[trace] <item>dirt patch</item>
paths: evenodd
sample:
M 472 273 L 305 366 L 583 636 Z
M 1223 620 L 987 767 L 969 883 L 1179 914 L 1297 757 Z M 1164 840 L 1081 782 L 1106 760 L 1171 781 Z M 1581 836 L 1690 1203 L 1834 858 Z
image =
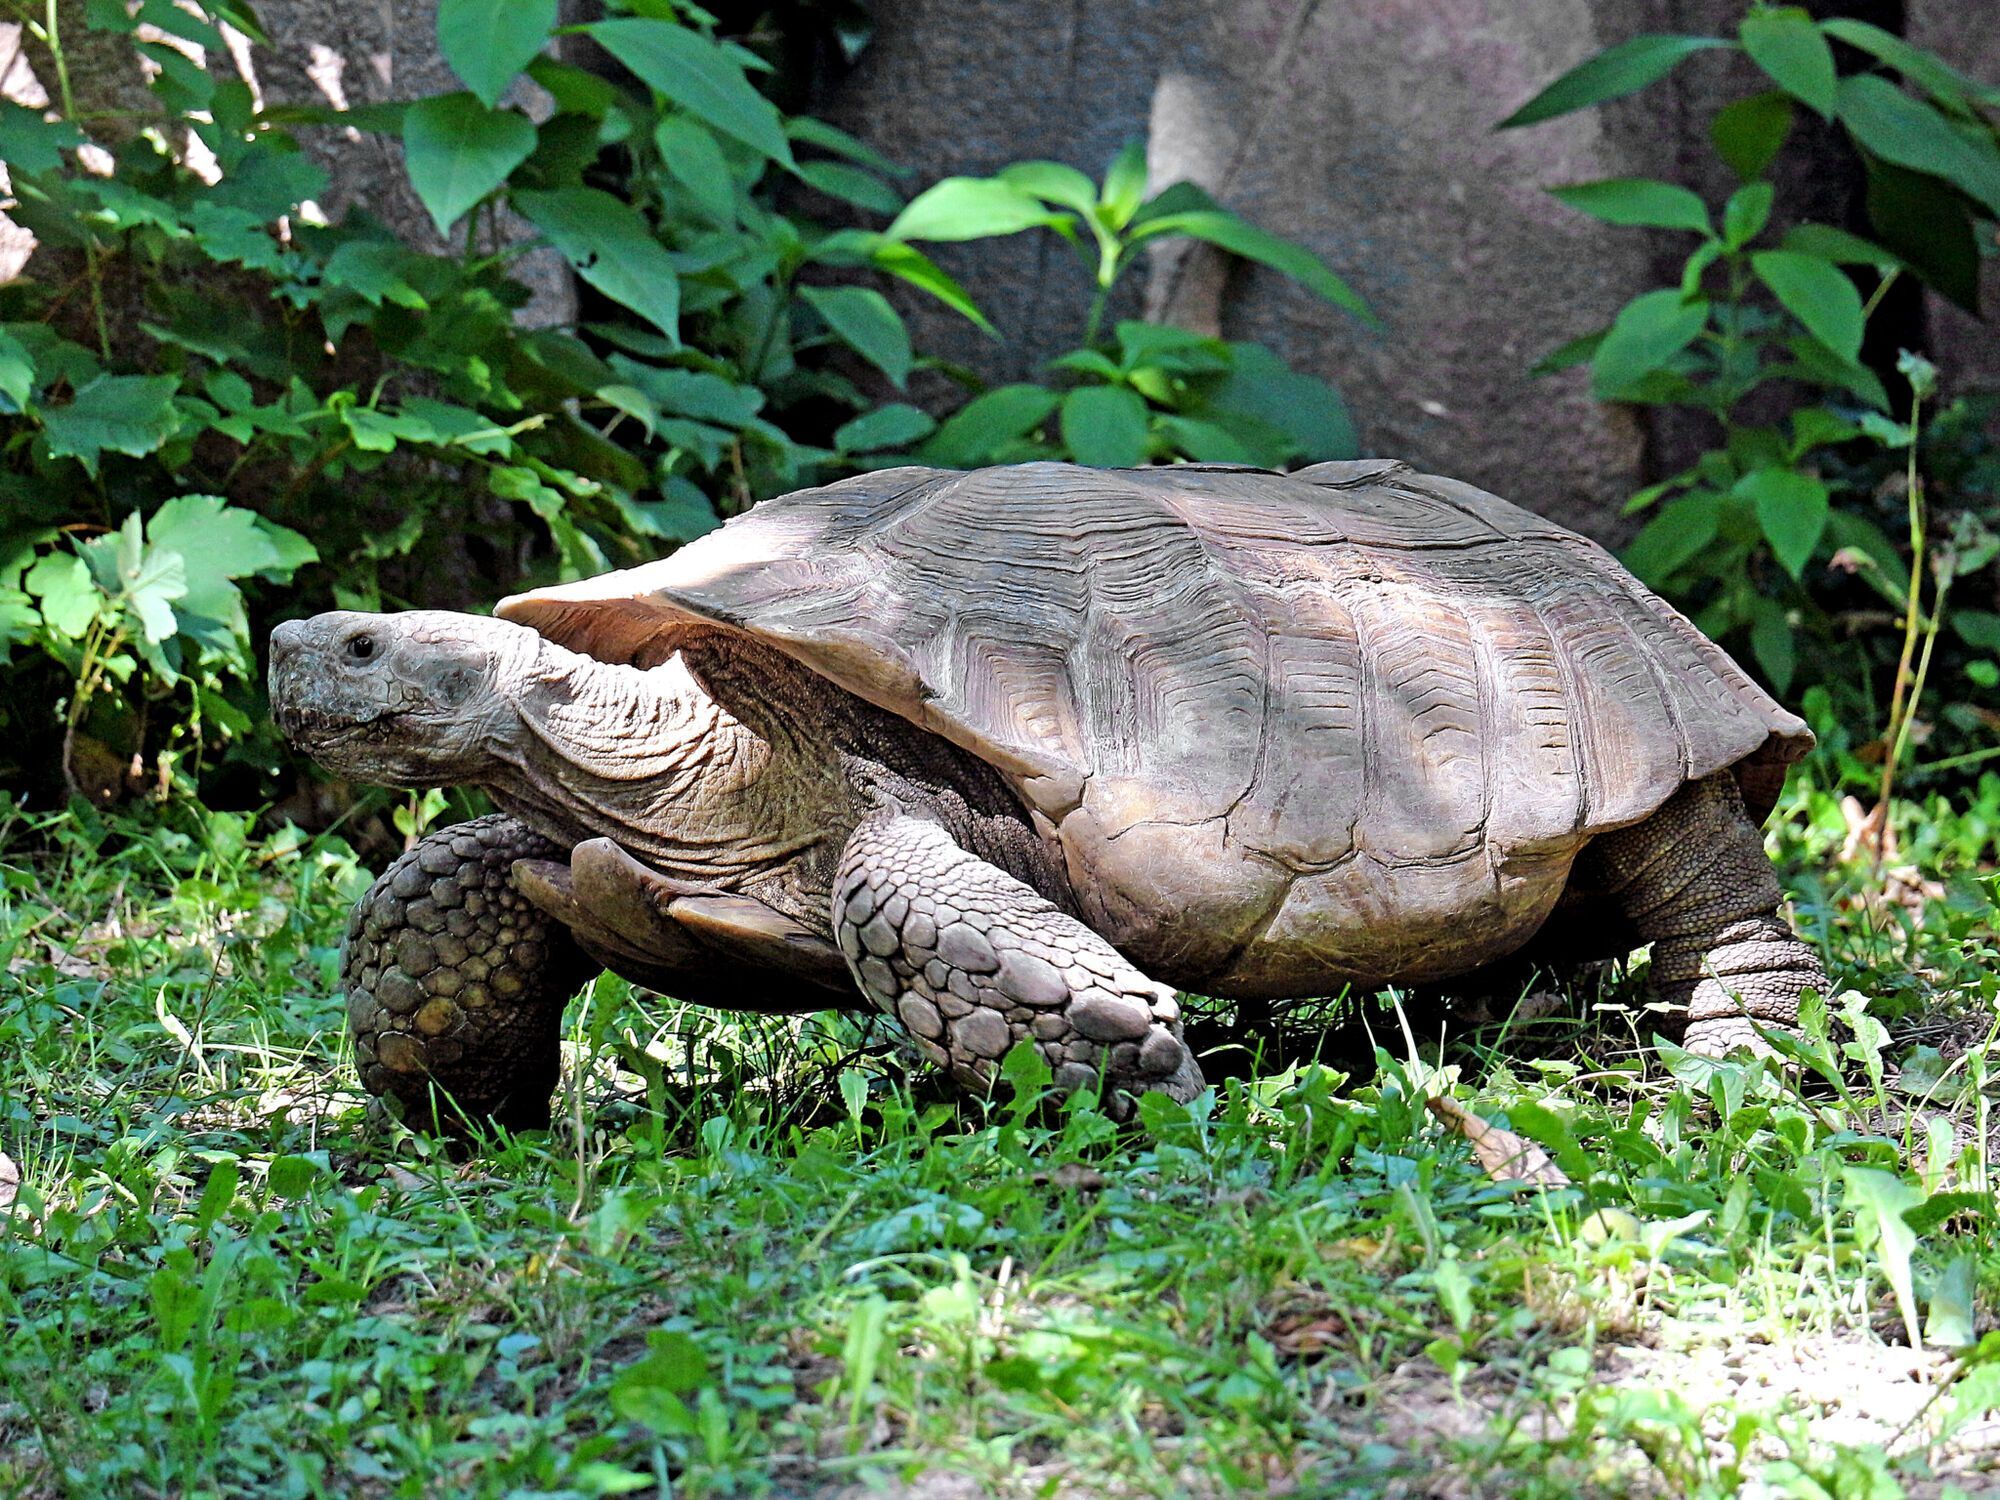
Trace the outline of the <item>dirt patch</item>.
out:
M 1437 1465 L 1423 1480 L 1391 1485 L 1385 1493 L 1456 1499 L 1504 1492 L 1505 1475 L 1530 1459 L 1545 1478 L 1568 1470 L 1578 1494 L 1674 1495 L 1683 1492 L 1689 1475 L 1718 1476 L 1737 1461 L 1730 1430 L 1745 1415 L 1762 1419 L 1741 1466 L 1747 1484 L 1768 1465 L 1788 1460 L 1819 1471 L 1843 1450 L 1880 1449 L 1910 1497 L 1939 1496 L 1952 1486 L 1982 1494 L 1981 1479 L 2000 1473 L 2000 1414 L 1982 1411 L 1968 1421 L 1948 1388 L 1957 1365 L 1950 1354 L 1883 1342 L 1869 1333 L 1846 1332 L 1771 1339 L 1748 1333 L 1719 1335 L 1711 1325 L 1661 1324 L 1650 1330 L 1651 1342 L 1602 1346 L 1587 1377 L 1569 1395 L 1551 1396 L 1546 1375 L 1499 1360 L 1471 1374 L 1454 1390 L 1450 1376 L 1427 1360 L 1408 1361 L 1378 1383 L 1366 1411 L 1376 1441 L 1408 1455 L 1431 1455 Z M 1668 1422 L 1606 1420 L 1625 1394 L 1668 1397 L 1656 1409 L 1689 1413 L 1694 1430 L 1676 1433 Z M 1577 1426 L 1586 1399 L 1605 1434 L 1595 1440 Z M 1695 1432 L 1706 1451 L 1691 1451 Z

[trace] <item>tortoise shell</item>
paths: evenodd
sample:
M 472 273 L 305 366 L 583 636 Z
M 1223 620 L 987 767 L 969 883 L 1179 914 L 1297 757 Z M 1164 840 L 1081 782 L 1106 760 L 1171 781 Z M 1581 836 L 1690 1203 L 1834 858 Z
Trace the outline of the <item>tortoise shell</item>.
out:
M 1374 459 L 1286 473 L 1196 465 L 1118 471 L 1045 463 L 963 472 L 899 467 L 767 501 L 658 563 L 507 599 L 498 613 L 601 660 L 653 663 L 693 621 L 752 634 L 842 688 L 974 753 L 1004 774 L 1066 865 L 1085 919 L 1155 975 L 1234 996 L 1325 993 L 1330 981 L 1417 981 L 1461 973 L 1518 948 L 1545 920 L 1590 837 L 1644 819 L 1683 784 L 1732 766 L 1759 821 L 1811 734 L 1696 629 L 1588 540 L 1471 486 Z

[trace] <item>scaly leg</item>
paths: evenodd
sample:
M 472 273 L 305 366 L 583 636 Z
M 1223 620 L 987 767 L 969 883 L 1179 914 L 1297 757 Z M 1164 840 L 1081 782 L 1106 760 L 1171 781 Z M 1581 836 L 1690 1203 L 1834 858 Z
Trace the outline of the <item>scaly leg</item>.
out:
M 854 999 L 843 958 L 824 931 L 812 931 L 752 898 L 685 885 L 647 867 L 610 839 L 596 838 L 579 843 L 566 859 L 530 858 L 514 865 L 514 883 L 539 907 L 564 925 L 587 954 L 615 973 L 674 998 L 719 1009 L 784 1014 L 852 1007 Z
M 342 958 L 342 980 L 361 1078 L 369 1092 L 397 1102 L 407 1123 L 456 1135 L 483 1121 L 518 1129 L 546 1127 L 558 1072 L 560 1019 L 565 1003 L 596 970 L 562 927 L 518 892 L 510 874 L 516 859 L 560 857 L 560 849 L 505 815 L 493 815 L 431 833 L 393 863 L 357 904 L 349 922 Z
M 1104 1075 L 1108 1099 L 1117 1102 L 1119 1091 L 1159 1090 L 1183 1102 L 1200 1092 L 1204 1082 L 1183 1037 L 1173 991 L 1146 978 L 1098 934 L 1013 877 L 962 849 L 940 825 L 896 808 L 882 808 L 863 819 L 845 845 L 833 896 L 834 931 L 856 981 L 873 1006 L 902 1022 L 923 1054 L 974 1088 L 991 1084 L 995 1063 L 1018 1041 L 1031 1038 L 1052 1066 L 1058 1086 L 1075 1090 Z
M 1724 772 L 1683 787 L 1646 821 L 1596 838 L 1583 855 L 1589 880 L 1617 900 L 1642 939 L 1652 944 L 1652 979 L 1659 998 L 1685 1012 L 1685 1046 L 1697 1053 L 1718 1057 L 1739 1046 L 1758 1054 L 1769 1051 L 1752 1022 L 1788 1032 L 1796 1027 L 1800 995 L 1809 988 L 1825 994 L 1826 976 L 1816 952 L 1794 934 L 1778 911 L 1783 894 L 1731 774 Z

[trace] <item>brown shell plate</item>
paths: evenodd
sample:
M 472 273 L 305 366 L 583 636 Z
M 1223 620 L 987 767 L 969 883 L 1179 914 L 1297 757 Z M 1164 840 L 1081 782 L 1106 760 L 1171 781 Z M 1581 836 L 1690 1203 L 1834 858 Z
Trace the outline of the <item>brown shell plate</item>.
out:
M 1547 915 L 1576 851 L 1593 834 L 1643 819 L 1686 781 L 1734 765 L 1759 818 L 1811 735 L 1713 644 L 1590 541 L 1468 485 L 1376 460 L 1321 465 L 1288 475 L 1209 465 L 1115 471 L 1045 463 L 967 472 L 898 468 L 771 500 L 656 564 L 507 599 L 498 612 L 581 652 L 624 662 L 692 619 L 733 626 L 764 639 L 842 687 L 978 754 L 1007 774 L 1064 852 L 1089 919 L 1165 977 L 1243 993 L 1291 991 L 1306 968 L 1377 979 L 1462 971 L 1480 951 L 1508 952 Z

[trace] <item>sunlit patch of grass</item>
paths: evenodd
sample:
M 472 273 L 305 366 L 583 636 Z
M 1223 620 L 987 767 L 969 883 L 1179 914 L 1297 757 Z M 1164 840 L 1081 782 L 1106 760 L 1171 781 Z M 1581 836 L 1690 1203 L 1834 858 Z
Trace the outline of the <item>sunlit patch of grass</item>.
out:
M 570 1013 L 555 1128 L 456 1153 L 402 1132 L 370 1110 L 356 1087 L 333 991 L 341 919 L 369 875 L 338 840 L 257 836 L 247 819 L 177 807 L 149 822 L 16 819 L 0 859 L 0 1144 L 21 1178 L 0 1250 L 0 1491 L 33 1494 L 406 1494 L 813 1493 L 903 1475 L 954 1475 L 964 1494 L 1516 1493 L 1521 1494 L 1937 1493 L 1945 1475 L 1975 1492 L 2000 1446 L 1995 1211 L 1987 1159 L 1996 988 L 1988 823 L 1906 837 L 1905 854 L 1935 888 L 1913 906 L 1867 899 L 1872 870 L 1840 856 L 1846 815 L 1808 780 L 1776 839 L 1802 929 L 1825 948 L 1837 987 L 1792 1066 L 1707 1062 L 1649 1048 L 1637 965 L 1531 987 L 1561 1000 L 1531 1025 L 1383 1002 L 1322 1051 L 1215 1059 L 1218 1088 L 1186 1109 L 1155 1098 L 1125 1127 L 1087 1101 L 1042 1099 L 1032 1058 L 1010 1061 L 1016 1094 L 957 1100 L 855 1019 L 720 1017 L 600 980 Z M 1492 1182 L 1421 1104 L 1436 1090 L 1543 1146 L 1573 1185 L 1530 1193 Z

